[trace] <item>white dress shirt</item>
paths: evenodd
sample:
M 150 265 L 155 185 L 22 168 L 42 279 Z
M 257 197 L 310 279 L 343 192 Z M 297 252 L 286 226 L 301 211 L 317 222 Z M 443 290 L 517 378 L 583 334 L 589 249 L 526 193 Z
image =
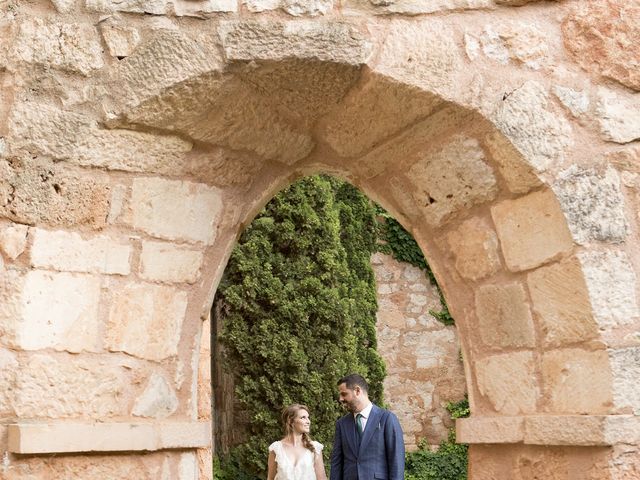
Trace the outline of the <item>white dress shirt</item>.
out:
M 353 414 L 354 415 L 354 419 L 357 425 L 357 419 L 356 417 L 359 413 L 363 418 L 361 419 L 362 425 L 362 431 L 364 432 L 366 427 L 367 421 L 370 415 L 373 405 L 372 403 L 368 403 L 370 404 L 361 411 Z

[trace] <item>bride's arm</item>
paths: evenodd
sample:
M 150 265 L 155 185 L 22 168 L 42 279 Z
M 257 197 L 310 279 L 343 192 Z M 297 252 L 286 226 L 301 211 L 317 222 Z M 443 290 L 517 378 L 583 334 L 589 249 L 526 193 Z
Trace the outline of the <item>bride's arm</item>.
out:
M 274 480 L 276 474 L 277 468 L 275 457 L 275 452 L 271 451 L 269 452 L 268 461 L 268 475 L 267 480 Z
M 323 457 L 321 453 L 317 453 L 313 456 L 315 457 L 314 464 L 314 469 L 316 477 L 316 480 L 327 480 L 325 469 L 323 461 Z

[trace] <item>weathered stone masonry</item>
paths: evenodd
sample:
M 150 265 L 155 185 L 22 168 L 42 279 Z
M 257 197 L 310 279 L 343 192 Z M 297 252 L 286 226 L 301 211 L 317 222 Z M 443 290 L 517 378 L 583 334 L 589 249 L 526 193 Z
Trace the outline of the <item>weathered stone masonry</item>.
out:
M 80 478 L 196 479 L 209 477 L 210 407 L 207 316 L 219 278 L 238 233 L 279 189 L 302 175 L 322 171 L 347 178 L 392 213 L 419 239 L 456 319 L 473 416 L 458 423 L 458 438 L 470 444 L 470 479 L 635 479 L 640 477 L 640 317 L 638 306 L 640 167 L 640 107 L 637 45 L 640 39 L 640 5 L 629 1 L 423 0 L 244 0 L 113 1 L 109 0 L 37 0 L 0 4 L 0 423 L 1 477 L 13 479 Z
M 425 272 L 407 263 L 397 261 L 388 255 L 377 253 L 372 256 L 372 266 L 376 277 L 378 309 L 376 326 L 379 352 L 386 364 L 387 374 L 384 383 L 384 401 L 398 416 L 404 432 L 405 445 L 408 450 L 416 449 L 422 440 L 435 448 L 448 438 L 448 430 L 452 425 L 449 413 L 446 408 L 447 403 L 461 401 L 466 393 L 460 346 L 454 326 L 446 326 L 431 315 L 430 311 L 440 312 L 442 307 L 437 287 L 430 282 Z

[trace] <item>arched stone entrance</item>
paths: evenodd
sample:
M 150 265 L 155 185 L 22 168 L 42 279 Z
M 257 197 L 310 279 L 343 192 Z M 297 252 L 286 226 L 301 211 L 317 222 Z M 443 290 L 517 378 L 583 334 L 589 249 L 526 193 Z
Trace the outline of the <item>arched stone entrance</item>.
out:
M 563 1 L 557 4 L 497 1 L 441 2 L 430 7 L 411 2 L 356 2 L 317 2 L 298 12 L 290 1 L 278 5 L 290 14 L 326 16 L 294 20 L 260 2 L 192 2 L 144 5 L 105 1 L 78 6 L 69 2 L 36 3 L 3 11 L 7 59 L 0 76 L 3 87 L 0 159 L 1 341 L 0 445 L 5 452 L 2 472 L 11 478 L 140 478 L 206 478 L 209 410 L 208 377 L 200 348 L 214 291 L 237 235 L 277 190 L 301 175 L 323 171 L 345 177 L 394 214 L 416 236 L 444 290 L 462 339 L 472 417 L 458 424 L 459 439 L 470 444 L 470 479 L 622 479 L 638 477 L 640 351 L 637 272 L 638 126 L 635 74 L 625 67 L 633 63 L 606 44 L 599 62 L 585 63 L 583 56 L 593 38 L 582 33 L 586 24 L 613 36 L 626 32 L 602 27 L 625 7 L 613 0 L 604 8 Z

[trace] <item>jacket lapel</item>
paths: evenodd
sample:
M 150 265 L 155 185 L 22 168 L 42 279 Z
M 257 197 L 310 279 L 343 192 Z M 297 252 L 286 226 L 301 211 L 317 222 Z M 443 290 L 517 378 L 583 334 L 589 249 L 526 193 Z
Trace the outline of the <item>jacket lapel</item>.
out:
M 374 433 L 377 430 L 381 416 L 382 410 L 375 405 L 374 404 L 366 424 L 363 436 L 361 440 L 359 448 L 359 452 L 363 452 L 366 448 Z M 354 425 L 354 431 L 355 429 L 355 421 L 353 421 Z

